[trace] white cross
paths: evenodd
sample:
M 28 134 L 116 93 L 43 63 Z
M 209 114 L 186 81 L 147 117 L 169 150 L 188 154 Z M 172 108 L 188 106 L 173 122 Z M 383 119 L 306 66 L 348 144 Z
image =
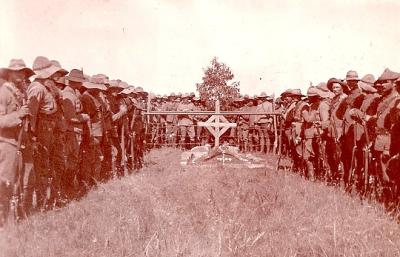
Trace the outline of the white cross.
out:
M 217 157 L 217 160 L 222 161 L 222 165 L 226 164 L 225 163 L 225 161 L 232 161 L 232 158 L 228 157 L 226 157 L 224 152 L 222 152 L 222 157 Z
M 232 127 L 236 127 L 238 125 L 235 123 L 230 123 L 224 116 L 220 115 L 220 107 L 219 100 L 217 100 L 215 104 L 215 115 L 213 115 L 205 122 L 198 122 L 198 126 L 202 126 L 207 128 L 214 137 L 215 139 L 215 143 L 214 148 L 219 146 L 219 139 L 228 129 Z

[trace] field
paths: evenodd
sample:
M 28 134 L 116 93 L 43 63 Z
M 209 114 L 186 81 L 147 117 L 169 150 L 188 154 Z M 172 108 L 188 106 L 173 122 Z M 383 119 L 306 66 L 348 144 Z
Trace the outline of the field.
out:
M 81 201 L 71 203 L 65 208 L 35 215 L 17 225 L 10 224 L 0 232 L 0 256 L 74 256 L 215 256 L 400 256 L 400 225 L 386 214 L 380 205 L 364 202 L 345 194 L 341 190 L 318 183 L 309 182 L 290 172 L 267 170 L 254 170 L 217 167 L 213 169 L 198 167 L 183 170 L 179 164 L 181 151 L 174 149 L 161 149 L 150 152 L 146 157 L 146 167 L 138 173 L 128 177 L 102 184 Z

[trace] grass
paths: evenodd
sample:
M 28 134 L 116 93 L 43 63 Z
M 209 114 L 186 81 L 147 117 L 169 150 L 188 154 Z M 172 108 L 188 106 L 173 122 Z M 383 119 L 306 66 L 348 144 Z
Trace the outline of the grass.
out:
M 195 167 L 183 170 L 179 165 L 181 151 L 172 149 L 161 149 L 150 152 L 146 157 L 146 166 L 140 173 L 101 185 L 80 202 L 73 202 L 63 209 L 37 214 L 17 225 L 9 224 L 0 234 L 0 253 L 4 256 L 184 256 L 368 256 L 400 256 L 400 226 L 386 214 L 381 206 L 351 198 L 340 190 L 318 183 L 311 183 L 290 172 L 267 170 L 231 169 Z

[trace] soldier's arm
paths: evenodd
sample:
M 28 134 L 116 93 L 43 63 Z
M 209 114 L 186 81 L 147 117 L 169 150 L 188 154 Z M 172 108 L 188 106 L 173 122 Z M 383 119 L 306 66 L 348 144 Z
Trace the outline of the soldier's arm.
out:
M 346 97 L 345 99 L 342 100 L 339 105 L 336 111 L 336 117 L 341 120 L 345 119 L 344 118 L 345 113 L 348 106 L 348 102 Z
M 62 105 L 64 113 L 64 118 L 65 116 L 66 120 L 72 123 L 83 123 L 87 121 L 89 117 L 87 114 L 77 114 L 76 111 L 75 107 L 74 100 L 72 97 L 63 95 Z
M 316 120 L 315 116 L 315 112 L 311 110 L 310 110 L 308 106 L 304 106 L 301 111 L 302 119 L 303 117 L 304 121 L 310 123 L 315 121 Z
M 97 112 L 96 108 L 94 104 L 91 100 L 90 96 L 83 94 L 81 98 L 82 108 L 84 113 L 87 113 L 92 119 L 97 113 Z
M 330 107 L 328 103 L 324 102 L 322 102 L 319 109 L 320 116 L 321 122 L 321 128 L 323 129 L 327 129 L 329 126 L 330 122 L 330 118 L 329 111 Z
M 119 107 L 119 111 L 116 113 L 112 115 L 112 120 L 115 121 L 119 119 L 127 113 L 127 106 L 124 104 L 120 103 Z
M 31 114 L 30 122 L 30 126 L 31 132 L 35 135 L 36 133 L 37 117 L 39 113 L 40 103 L 44 96 L 44 92 L 42 87 L 36 82 L 32 82 L 28 88 L 27 93 L 28 104 Z
M 0 99 L 0 128 L 13 128 L 21 124 L 22 122 L 21 116 L 19 111 L 14 111 L 10 113 L 6 113 L 6 105 L 3 104 Z
M 12 128 L 18 126 L 22 122 L 21 118 L 22 118 L 18 111 L 14 111 L 10 113 L 7 113 L 7 107 L 9 104 L 11 100 L 10 95 L 11 97 L 10 92 L 6 91 L 3 84 L 0 88 L 0 128 Z

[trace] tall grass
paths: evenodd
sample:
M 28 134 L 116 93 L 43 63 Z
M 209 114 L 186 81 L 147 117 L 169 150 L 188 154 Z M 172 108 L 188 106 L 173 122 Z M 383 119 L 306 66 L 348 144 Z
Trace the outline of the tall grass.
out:
M 35 215 L 17 225 L 9 224 L 0 234 L 0 253 L 5 256 L 191 256 L 400 256 L 400 226 L 385 213 L 382 207 L 352 198 L 338 189 L 307 181 L 292 173 L 270 170 L 254 170 L 217 167 L 213 169 L 194 166 L 184 170 L 180 166 L 180 150 L 162 149 L 150 152 L 146 158 L 147 165 L 140 173 L 101 185 L 80 202 L 74 202 L 60 210 Z

